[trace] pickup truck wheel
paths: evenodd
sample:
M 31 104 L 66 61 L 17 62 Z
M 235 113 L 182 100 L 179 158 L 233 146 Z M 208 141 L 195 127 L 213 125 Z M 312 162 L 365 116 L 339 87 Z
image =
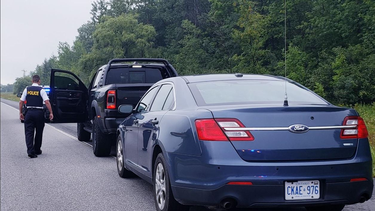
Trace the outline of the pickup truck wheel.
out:
M 121 139 L 120 134 L 117 139 L 116 158 L 117 168 L 119 176 L 123 178 L 129 178 L 134 177 L 134 174 L 125 167 L 124 163 L 125 161 L 123 143 Z
M 103 133 L 101 131 L 99 127 L 99 121 L 97 117 L 94 118 L 93 124 L 92 137 L 93 151 L 94 155 L 98 157 L 102 157 L 109 156 L 109 155 L 111 151 L 111 145 L 110 136 Z
M 77 136 L 79 141 L 90 141 L 91 133 L 90 133 L 85 130 L 84 129 L 84 124 L 82 123 L 77 123 Z

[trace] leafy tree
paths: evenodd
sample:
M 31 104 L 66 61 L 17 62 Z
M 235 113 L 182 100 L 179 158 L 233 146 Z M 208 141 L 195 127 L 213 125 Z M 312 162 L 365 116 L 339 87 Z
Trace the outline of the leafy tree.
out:
M 209 0 L 165 0 L 161 1 L 145 0 L 132 1 L 135 6 L 135 12 L 140 15 L 138 17 L 141 23 L 152 24 L 157 32 L 156 42 L 156 46 L 167 47 L 172 51 L 177 50 L 178 43 L 183 37 L 182 21 L 188 20 L 199 27 L 204 23 L 204 15 L 207 14 L 210 9 L 210 5 Z
M 150 49 L 152 53 L 153 40 L 156 34 L 154 28 L 150 25 L 145 25 L 141 23 L 138 23 L 137 19 L 132 15 L 122 15 L 114 18 L 110 18 L 105 22 L 99 25 L 94 33 L 94 43 L 93 50 L 100 50 L 101 54 L 104 54 L 107 58 L 130 57 L 146 57 L 150 56 Z
M 131 11 L 132 1 L 130 0 L 110 0 L 109 7 L 110 5 L 110 9 L 108 11 L 108 15 L 112 16 L 113 17 L 117 17 L 123 14 L 127 14 Z
M 106 17 L 106 20 L 102 23 L 98 24 L 93 35 L 94 44 L 90 53 L 83 55 L 79 62 L 80 67 L 86 75 L 91 75 L 91 72 L 96 70 L 101 65 L 105 64 L 110 60 L 114 58 L 128 58 L 149 57 L 153 57 L 155 51 L 153 48 L 153 41 L 156 33 L 153 27 L 149 25 L 145 25 L 141 23 L 138 23 L 137 19 L 132 15 L 124 15 L 126 14 L 116 17 Z
M 336 54 L 336 58 L 332 65 L 332 68 L 335 74 L 333 77 L 333 84 L 335 100 L 340 103 L 343 103 L 353 105 L 357 103 L 372 103 L 375 99 L 375 87 L 374 83 L 375 69 L 375 65 L 370 63 L 374 61 L 375 55 L 373 55 L 366 57 L 366 50 L 360 44 L 355 46 L 350 46 L 348 49 L 340 48 L 333 49 Z
M 91 22 L 95 25 L 102 22 L 102 18 L 107 15 L 108 15 L 109 5 L 109 3 L 104 0 L 96 0 L 92 4 L 91 3 L 92 7 L 90 14 L 92 15 L 91 20 Z
M 25 77 L 16 78 L 16 82 L 14 84 L 14 88 L 13 93 L 16 94 L 22 92 L 26 87 L 31 85 L 32 80 L 31 76 L 23 76 Z
M 80 71 L 79 71 L 78 75 L 83 82 L 87 85 L 89 85 L 90 81 L 94 75 L 97 69 L 103 65 L 108 62 L 105 57 L 96 50 L 95 50 L 91 52 L 91 53 L 83 55 L 80 59 L 78 65 Z
M 14 91 L 14 84 L 10 84 L 4 85 L 1 84 L 1 92 L 14 92 L 12 93 L 16 94 Z
M 36 68 L 35 72 L 47 79 L 49 75 L 48 68 L 54 67 L 72 70 L 87 83 L 98 67 L 117 57 L 162 57 L 171 61 L 180 74 L 194 74 L 224 72 L 234 72 L 284 75 L 286 66 L 286 76 L 306 86 L 332 102 L 344 104 L 371 103 L 375 102 L 375 2 L 371 0 L 356 1 L 348 0 L 305 0 L 283 1 L 261 0 L 103 0 L 97 0 L 92 3 L 91 20 L 78 29 L 79 34 L 71 47 L 62 41 L 59 45 L 58 57 L 52 57 Z
M 291 46 L 288 48 L 286 64 L 287 66 L 287 77 L 297 82 L 302 83 L 306 86 L 310 86 L 311 87 L 317 84 L 305 84 L 308 80 L 308 75 L 307 71 L 308 67 L 308 55 L 304 52 L 301 51 L 298 47 L 294 46 Z M 284 61 L 283 61 L 279 63 L 279 66 L 284 67 Z
M 66 70 L 71 70 L 78 60 L 74 54 L 74 52 L 71 48 L 69 44 L 65 42 L 64 43 L 60 42 L 58 48 L 58 60 L 59 68 Z
M 237 23 L 240 29 L 235 29 L 233 34 L 233 38 L 240 44 L 242 52 L 238 55 L 234 55 L 233 57 L 238 63 L 235 70 L 245 73 L 268 73 L 270 72 L 267 66 L 277 64 L 272 63 L 272 52 L 264 48 L 265 43 L 267 38 L 267 31 L 265 31 L 265 26 L 267 22 L 267 17 L 254 10 L 255 4 L 252 2 L 244 0 L 238 0 L 236 8 L 240 15 L 240 17 Z
M 69 70 L 75 73 L 80 76 L 81 75 L 82 75 L 78 64 L 83 55 L 87 54 L 86 50 L 82 43 L 81 42 L 76 40 L 71 48 L 68 43 L 60 43 L 59 45 L 58 52 L 58 56 L 57 67 L 64 70 Z
M 78 30 L 79 35 L 76 37 L 76 41 L 78 45 L 82 45 L 83 49 L 84 47 L 85 52 L 90 52 L 94 42 L 93 39 L 93 34 L 96 28 L 94 23 L 92 22 L 87 22 L 87 23 L 82 25 Z M 75 47 L 74 45 L 73 48 Z
M 182 22 L 182 27 L 184 30 L 184 38 L 178 43 L 182 46 L 179 47 L 180 51 L 175 57 L 176 64 L 176 68 L 180 70 L 180 75 L 187 74 L 201 74 L 207 71 L 204 66 L 200 66 L 203 64 L 210 59 L 210 58 L 206 51 L 201 47 L 204 46 L 205 40 L 201 30 L 197 28 L 194 24 L 187 20 Z
M 233 33 L 235 29 L 238 29 L 237 23 L 240 16 L 236 10 L 236 1 L 214 0 L 210 0 L 211 6 L 206 19 L 205 24 L 201 27 L 205 34 L 207 40 L 205 45 L 206 51 L 210 54 L 210 58 L 207 62 L 207 70 L 216 70 L 220 72 L 232 72 L 233 67 L 237 64 L 232 58 L 235 55 L 241 54 L 241 47 L 239 42 L 235 39 L 233 39 Z M 203 14 L 201 17 L 204 18 Z
M 362 27 L 363 27 L 363 18 L 360 16 L 365 13 L 368 9 L 365 4 L 355 1 L 347 0 L 343 1 L 331 0 L 318 0 L 313 3 L 311 12 L 308 13 L 309 22 L 304 25 L 310 42 L 308 47 L 317 52 L 318 52 L 324 49 L 332 49 L 336 47 L 347 47 L 350 45 L 355 45 L 360 43 Z
M 31 76 L 35 74 L 39 75 L 41 79 L 41 85 L 49 85 L 50 81 L 50 76 L 52 67 L 53 68 L 57 68 L 57 58 L 56 56 L 53 56 L 47 60 L 46 58 L 42 64 L 43 65 L 37 65 L 35 71 L 30 73 L 31 75 Z

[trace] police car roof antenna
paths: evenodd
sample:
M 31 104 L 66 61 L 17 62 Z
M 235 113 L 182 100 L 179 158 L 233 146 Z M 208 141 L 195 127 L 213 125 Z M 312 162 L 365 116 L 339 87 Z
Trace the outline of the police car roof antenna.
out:
M 286 18 L 287 20 L 286 11 L 286 0 L 284 0 L 284 10 L 285 8 L 284 15 L 284 39 L 285 37 L 284 44 L 284 68 L 285 68 L 284 72 L 285 78 L 285 85 L 284 83 L 285 91 L 284 106 L 289 106 L 288 103 L 287 86 L 287 82 L 286 80 L 287 76 L 286 72 L 287 68 L 286 57 L 287 59 L 287 47 L 286 28 Z

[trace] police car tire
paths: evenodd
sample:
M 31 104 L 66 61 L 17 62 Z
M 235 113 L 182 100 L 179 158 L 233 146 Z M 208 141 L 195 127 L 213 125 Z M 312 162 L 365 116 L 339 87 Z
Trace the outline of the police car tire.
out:
M 77 137 L 79 141 L 90 141 L 91 133 L 86 131 L 85 129 L 84 131 L 84 124 L 82 123 L 77 123 Z
M 167 168 L 165 159 L 162 153 L 159 153 L 156 158 L 154 165 L 153 174 L 153 182 L 155 207 L 157 211 L 176 211 L 174 210 L 183 211 L 188 211 L 190 207 L 186 205 L 183 205 L 176 201 L 172 192 L 172 188 L 171 188 L 169 176 L 169 172 Z M 165 203 L 161 203 L 162 200 Z M 164 186 L 164 188 L 160 187 Z
M 102 133 L 99 127 L 98 121 L 99 121 L 97 117 L 95 117 L 93 123 L 92 137 L 93 151 L 94 155 L 98 157 L 102 157 L 109 156 L 109 155 L 111 151 L 111 144 L 109 135 Z
M 119 135 L 117 139 L 116 150 L 116 161 L 118 173 L 121 178 L 130 178 L 135 177 L 135 174 L 129 170 L 125 167 L 125 155 L 123 152 L 123 144 L 120 135 Z

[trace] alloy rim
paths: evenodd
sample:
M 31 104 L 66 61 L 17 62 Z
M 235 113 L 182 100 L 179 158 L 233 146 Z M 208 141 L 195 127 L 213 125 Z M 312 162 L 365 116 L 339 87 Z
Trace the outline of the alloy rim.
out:
M 118 141 L 117 152 L 117 163 L 119 171 L 121 171 L 123 167 L 123 158 L 122 145 L 121 141 Z
M 155 187 L 156 197 L 156 201 L 160 210 L 163 210 L 165 205 L 166 199 L 166 188 L 165 173 L 164 168 L 162 163 L 158 163 L 155 174 Z

